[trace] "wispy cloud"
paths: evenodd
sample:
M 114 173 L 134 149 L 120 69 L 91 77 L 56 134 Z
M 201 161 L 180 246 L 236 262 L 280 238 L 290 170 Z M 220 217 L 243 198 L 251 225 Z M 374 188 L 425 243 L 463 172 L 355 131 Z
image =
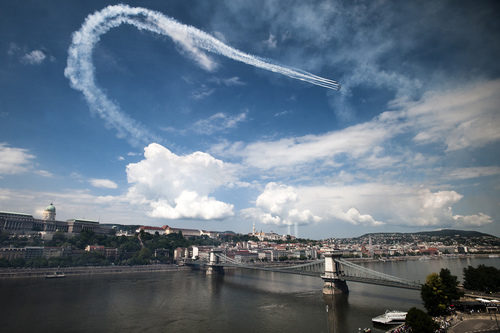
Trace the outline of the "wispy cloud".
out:
M 432 92 L 425 94 L 419 102 L 410 102 L 402 106 L 406 109 L 405 114 L 410 125 L 418 131 L 414 138 L 415 142 L 420 144 L 433 143 L 445 143 L 447 151 L 455 151 L 460 149 L 481 147 L 488 143 L 494 142 L 500 139 L 500 114 L 497 109 L 500 104 L 500 79 L 486 82 L 470 83 L 465 87 L 450 91 L 438 92 Z
M 302 165 L 330 168 L 333 164 L 337 168 L 345 163 L 366 169 L 383 169 L 403 163 L 409 163 L 413 166 L 422 165 L 421 161 L 430 161 L 434 158 L 415 152 L 418 146 L 426 143 L 441 143 L 442 145 L 434 148 L 442 152 L 481 147 L 500 140 L 500 115 L 497 111 L 497 107 L 500 103 L 500 80 L 472 83 L 465 87 L 450 91 L 430 91 L 417 101 L 398 104 L 399 110 L 385 112 L 369 121 L 326 133 L 252 142 L 252 143 L 237 142 L 233 143 L 223 142 L 212 147 L 212 152 L 223 156 L 240 157 L 244 165 L 264 170 L 278 169 L 281 174 L 287 168 L 292 174 Z M 390 140 L 405 135 L 413 135 L 413 141 L 417 146 Z M 386 150 L 386 146 L 390 142 L 393 149 L 392 153 Z
M 273 34 L 269 34 L 269 38 L 268 39 L 264 41 L 264 43 L 268 48 L 272 49 L 277 47 L 277 42 L 276 38 Z
M 89 179 L 90 184 L 95 187 L 101 188 L 114 189 L 118 188 L 118 185 L 114 182 L 108 179 L 101 179 L 91 178 L 93 179 Z
M 256 142 L 241 146 L 241 143 L 232 144 L 228 147 L 216 147 L 213 149 L 222 153 L 226 151 L 237 156 L 243 157 L 244 164 L 261 169 L 270 169 L 278 167 L 290 166 L 291 167 L 303 164 L 310 164 L 315 163 L 319 160 L 329 159 L 333 158 L 337 155 L 346 154 L 355 158 L 359 158 L 363 155 L 370 153 L 372 148 L 379 145 L 397 133 L 398 125 L 391 128 L 386 127 L 383 123 L 375 121 L 353 126 L 339 131 L 335 131 L 320 135 L 308 135 L 300 137 L 290 138 L 286 138 L 275 141 L 266 141 Z
M 109 125 L 115 128 L 120 136 L 127 136 L 132 143 L 137 144 L 155 141 L 155 137 L 140 124 L 122 112 L 118 105 L 111 101 L 101 89 L 96 85 L 92 54 L 94 47 L 102 35 L 110 30 L 123 24 L 130 24 L 140 29 L 171 37 L 179 46 L 203 68 L 207 70 L 213 70 L 216 66 L 212 59 L 205 54 L 203 50 L 227 57 L 255 67 L 274 72 L 299 80 L 334 90 L 339 89 L 339 84 L 335 81 L 323 78 L 301 70 L 279 65 L 271 61 L 248 54 L 233 48 L 206 33 L 191 26 L 182 24 L 171 18 L 152 10 L 124 5 L 116 5 L 107 7 L 87 17 L 81 28 L 73 34 L 72 43 L 69 48 L 65 75 L 70 81 L 73 88 L 82 92 L 90 106 Z
M 22 62 L 33 65 L 41 64 L 47 57 L 45 53 L 43 51 L 39 50 L 34 50 L 28 53 L 27 53 L 21 58 Z
M 232 86 L 243 86 L 247 84 L 241 80 L 239 77 L 235 76 L 234 77 L 226 78 L 222 78 L 214 77 L 209 80 L 211 82 L 213 82 L 220 85 L 224 85 L 229 87 Z
M 477 167 L 461 168 L 452 170 L 446 174 L 446 178 L 451 179 L 470 179 L 474 178 L 491 176 L 500 174 L 500 167 L 494 166 L 489 167 Z
M 45 61 L 49 60 L 51 61 L 55 61 L 55 57 L 49 54 L 45 48 L 37 49 L 31 49 L 31 50 L 27 47 L 18 45 L 17 43 L 11 42 L 8 47 L 7 54 L 12 57 L 24 64 L 31 65 L 37 65 L 41 64 Z
M 32 162 L 35 157 L 34 155 L 30 154 L 28 150 L 23 148 L 10 147 L 5 143 L 0 143 L 0 177 L 3 175 L 9 175 L 22 173 L 28 171 L 32 166 Z
M 43 177 L 50 178 L 54 177 L 54 175 L 50 172 L 46 170 L 36 170 L 35 173 Z
M 289 110 L 283 110 L 285 111 L 278 112 L 274 114 L 274 117 L 279 117 L 287 115 L 291 113 L 291 111 Z
M 206 119 L 199 120 L 193 124 L 192 129 L 196 132 L 200 134 L 210 135 L 216 132 L 224 131 L 230 129 L 237 127 L 240 122 L 246 121 L 247 117 L 248 111 L 246 111 L 239 114 L 233 116 L 225 114 L 220 112 L 213 115 Z
M 207 87 L 206 85 L 202 85 L 201 87 L 192 93 L 192 97 L 197 100 L 203 99 L 210 96 L 211 95 L 215 92 L 215 89 Z

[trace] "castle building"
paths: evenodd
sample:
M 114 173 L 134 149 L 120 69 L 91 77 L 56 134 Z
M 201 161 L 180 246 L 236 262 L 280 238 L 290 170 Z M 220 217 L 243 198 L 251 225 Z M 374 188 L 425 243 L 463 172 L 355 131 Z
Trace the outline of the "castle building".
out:
M 58 221 L 55 219 L 56 213 L 56 207 L 51 203 L 43 212 L 42 219 L 37 219 L 29 214 L 0 211 L 0 231 L 11 234 L 24 235 L 33 235 L 38 234 L 45 238 L 51 239 L 53 234 L 56 232 L 62 232 L 71 237 L 73 235 L 78 234 L 83 231 L 92 231 L 98 234 L 110 234 L 114 231 L 112 229 L 101 225 L 96 221 L 77 219 L 73 219 L 65 221 Z

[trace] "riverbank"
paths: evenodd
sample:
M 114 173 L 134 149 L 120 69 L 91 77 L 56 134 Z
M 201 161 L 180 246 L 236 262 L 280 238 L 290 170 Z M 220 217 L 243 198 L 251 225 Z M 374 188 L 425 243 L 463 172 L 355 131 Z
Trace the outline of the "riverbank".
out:
M 454 259 L 481 258 L 486 259 L 499 258 L 500 256 L 499 254 L 451 254 L 449 255 L 445 255 L 423 256 L 396 256 L 392 257 L 370 258 L 363 258 L 345 257 L 344 259 L 346 260 L 360 263 L 361 262 L 386 262 L 409 261 L 414 261 L 418 260 L 422 261 L 427 260 L 443 260 Z
M 0 269 L 0 279 L 23 278 L 44 278 L 48 275 L 54 274 L 57 272 L 62 273 L 66 276 L 92 275 L 97 274 L 109 274 L 132 273 L 159 272 L 191 270 L 186 266 L 178 266 L 174 264 L 158 264 L 156 265 L 119 266 L 93 266 L 73 267 L 51 268 L 18 268 Z

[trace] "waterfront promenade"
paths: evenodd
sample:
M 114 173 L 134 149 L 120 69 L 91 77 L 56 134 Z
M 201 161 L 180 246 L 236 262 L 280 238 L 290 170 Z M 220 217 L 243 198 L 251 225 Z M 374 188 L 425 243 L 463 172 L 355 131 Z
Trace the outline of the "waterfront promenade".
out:
M 500 332 L 499 321 L 500 314 L 494 314 L 478 313 L 476 314 L 459 314 L 456 319 L 452 321 L 451 325 L 446 332 L 451 333 L 456 333 L 479 332 L 485 333 L 492 332 Z
M 42 278 L 49 274 L 53 274 L 56 272 L 62 272 L 66 276 L 88 275 L 101 274 L 139 273 L 144 272 L 160 272 L 173 271 L 190 270 L 190 268 L 185 266 L 178 266 L 174 264 L 159 264 L 155 265 L 147 265 L 125 266 L 89 266 L 49 268 L 16 268 L 0 269 L 0 279 L 7 278 Z

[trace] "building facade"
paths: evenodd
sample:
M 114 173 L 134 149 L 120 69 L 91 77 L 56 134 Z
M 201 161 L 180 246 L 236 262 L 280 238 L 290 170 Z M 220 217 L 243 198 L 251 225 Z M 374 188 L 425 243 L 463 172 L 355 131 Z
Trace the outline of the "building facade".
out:
M 42 219 L 36 219 L 31 215 L 22 213 L 6 212 L 0 211 L 0 231 L 11 234 L 24 235 L 32 235 L 39 234 L 44 237 L 49 236 L 49 238 L 56 232 L 62 232 L 70 236 L 77 234 L 85 230 L 94 232 L 98 234 L 111 234 L 113 229 L 101 225 L 96 221 L 77 219 L 73 219 L 65 221 L 59 221 L 55 220 L 56 209 L 52 203 L 44 210 Z

